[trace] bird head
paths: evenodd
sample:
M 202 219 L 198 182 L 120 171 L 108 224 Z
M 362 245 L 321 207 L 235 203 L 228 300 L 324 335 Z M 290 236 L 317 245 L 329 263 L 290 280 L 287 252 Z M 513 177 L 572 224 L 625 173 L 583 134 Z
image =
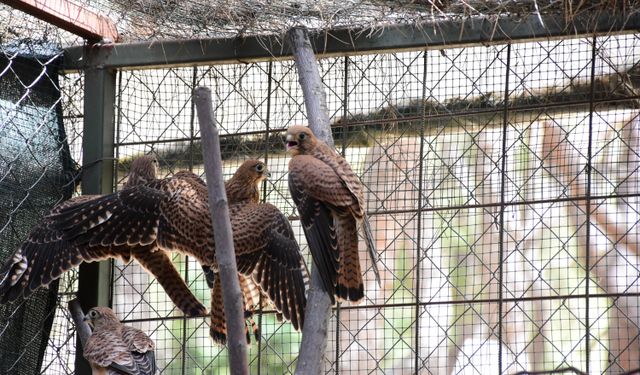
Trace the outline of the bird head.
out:
M 257 202 L 259 199 L 259 184 L 264 180 L 271 176 L 264 162 L 255 159 L 251 159 L 246 161 L 240 166 L 232 177 L 225 183 L 225 187 L 228 199 L 232 202 L 241 200 L 250 199 Z
M 157 178 L 158 172 L 158 161 L 156 157 L 152 155 L 144 155 L 133 160 L 126 185 L 127 186 L 142 184 L 153 180 Z
M 255 184 L 259 184 L 264 180 L 270 177 L 270 173 L 265 163 L 261 161 L 254 159 L 249 159 L 244 162 L 238 169 L 235 173 L 232 179 L 242 179 L 246 182 Z
M 287 131 L 286 138 L 286 144 L 287 152 L 289 152 L 294 156 L 300 154 L 304 154 L 312 148 L 316 144 L 317 140 L 310 128 L 303 126 L 299 125 L 295 125 L 290 127 Z
M 115 314 L 110 308 L 106 307 L 95 307 L 90 309 L 88 313 L 84 316 L 83 320 L 87 322 L 94 330 L 99 329 L 107 323 L 112 322 L 120 323 Z

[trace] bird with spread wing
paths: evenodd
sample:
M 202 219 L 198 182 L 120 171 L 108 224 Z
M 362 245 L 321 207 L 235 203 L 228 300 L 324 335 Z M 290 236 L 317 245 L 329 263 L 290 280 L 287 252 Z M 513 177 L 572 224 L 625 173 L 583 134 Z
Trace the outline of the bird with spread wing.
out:
M 206 314 L 207 310 L 191 292 L 174 266 L 168 254 L 160 249 L 156 240 L 156 227 L 159 221 L 158 212 L 160 200 L 169 194 L 155 188 L 170 184 L 171 179 L 156 180 L 158 159 L 148 154 L 133 160 L 123 191 L 107 195 L 86 195 L 73 198 L 58 205 L 33 229 L 28 237 L 0 270 L 0 296 L 3 303 L 14 301 L 21 297 L 27 297 L 38 288 L 47 285 L 67 271 L 83 262 L 90 262 L 117 257 L 127 264 L 133 257 L 158 280 L 174 303 L 188 316 L 198 316 Z
M 0 271 L 0 295 L 3 301 L 10 301 L 29 294 L 39 287 L 47 284 L 81 262 L 89 262 L 107 258 L 120 258 L 126 262 L 133 258 L 154 275 L 169 296 L 185 314 L 195 316 L 205 314 L 206 310 L 190 291 L 171 262 L 167 252 L 177 251 L 195 258 L 209 274 L 212 288 L 211 335 L 217 342 L 225 343 L 226 335 L 219 281 L 215 277 L 217 270 L 213 232 L 209 211 L 206 185 L 196 174 L 181 170 L 172 177 L 161 179 L 141 179 L 138 171 L 133 182 L 118 192 L 102 196 L 81 197 L 56 207 L 31 234 Z M 248 316 L 262 292 L 269 298 L 278 311 L 298 329 L 302 328 L 304 309 L 306 304 L 304 263 L 286 217 L 272 205 L 258 203 L 258 186 L 268 174 L 265 164 L 256 160 L 247 160 L 227 183 L 234 244 Z M 151 165 L 151 161 L 139 164 Z
M 268 203 L 260 203 L 259 192 L 261 182 L 269 176 L 266 165 L 258 160 L 248 160 L 241 165 L 231 179 L 225 183 L 238 270 L 240 274 L 240 282 L 248 312 L 259 303 L 261 294 L 266 295 L 278 312 L 298 330 L 303 326 L 306 301 L 305 291 L 308 277 L 306 267 L 289 221 L 276 207 Z M 219 278 L 213 277 L 211 313 L 212 317 L 210 334 L 216 341 L 223 342 L 226 338 L 226 326 L 221 301 L 222 292 L 220 288 Z
M 83 349 L 83 356 L 90 363 L 93 375 L 104 374 L 112 375 L 120 374 L 151 375 L 156 373 L 156 367 L 154 351 L 155 345 L 149 336 L 139 329 L 122 324 L 111 309 L 104 307 L 94 307 L 85 315 L 84 319 L 92 327 L 92 332 Z
M 335 298 L 357 302 L 364 298 L 364 286 L 358 250 L 358 226 L 362 227 L 367 248 L 371 257 L 375 276 L 380 284 L 379 274 L 376 264 L 375 246 L 366 215 L 362 184 L 345 159 L 333 149 L 318 139 L 308 127 L 296 125 L 289 128 L 286 137 L 287 150 L 292 156 L 289 165 L 289 190 L 298 210 L 314 263 L 320 273 L 325 289 L 335 304 Z

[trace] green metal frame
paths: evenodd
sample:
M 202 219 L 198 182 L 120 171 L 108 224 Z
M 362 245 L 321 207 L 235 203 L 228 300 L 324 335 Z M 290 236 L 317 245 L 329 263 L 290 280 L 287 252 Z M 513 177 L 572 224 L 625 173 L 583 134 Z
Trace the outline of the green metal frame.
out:
M 84 81 L 85 86 L 84 99 L 83 150 L 82 188 L 83 194 L 103 194 L 112 192 L 113 188 L 114 160 L 114 138 L 115 134 L 114 117 L 114 108 L 116 89 L 116 70 L 97 66 L 85 70 Z M 111 269 L 109 260 L 91 263 L 83 263 L 79 269 L 78 297 L 82 307 L 85 312 L 93 306 L 110 306 Z M 91 369 L 82 356 L 80 351 L 77 351 L 76 364 L 76 374 L 91 374 Z M 94 55 L 93 51 L 89 51 L 88 57 L 92 63 Z M 77 347 L 81 347 L 78 341 Z
M 360 54 L 431 48 L 441 49 L 445 45 L 457 46 L 491 42 L 500 43 L 507 41 L 575 37 L 618 31 L 632 31 L 640 29 L 640 14 L 627 15 L 620 12 L 614 14 L 606 13 L 579 15 L 568 23 L 563 15 L 549 16 L 530 16 L 523 18 L 501 18 L 495 21 L 486 19 L 433 22 L 414 25 L 390 26 L 376 31 L 366 30 L 335 30 L 328 33 L 317 33 L 309 36 L 313 49 L 323 57 L 339 55 Z M 277 58 L 291 58 L 291 50 L 284 36 L 254 36 L 236 38 L 162 41 L 83 47 L 71 47 L 64 51 L 64 70 L 81 70 L 96 64 L 105 68 L 132 68 L 166 66 L 193 65 L 211 63 L 261 61 Z

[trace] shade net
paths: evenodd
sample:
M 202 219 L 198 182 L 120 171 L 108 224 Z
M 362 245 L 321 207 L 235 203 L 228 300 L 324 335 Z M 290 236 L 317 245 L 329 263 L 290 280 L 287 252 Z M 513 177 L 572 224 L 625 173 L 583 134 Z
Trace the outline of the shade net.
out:
M 2 46 L 0 50 L 0 197 L 0 259 L 3 264 L 14 252 L 32 229 L 55 204 L 70 197 L 74 190 L 75 165 L 72 160 L 63 121 L 59 73 L 59 53 L 40 48 L 31 48 L 24 46 Z M 47 288 L 39 289 L 28 299 L 0 305 L 0 374 L 35 374 L 40 372 L 47 347 L 52 344 L 49 337 L 60 301 L 59 290 L 59 281 L 55 281 Z

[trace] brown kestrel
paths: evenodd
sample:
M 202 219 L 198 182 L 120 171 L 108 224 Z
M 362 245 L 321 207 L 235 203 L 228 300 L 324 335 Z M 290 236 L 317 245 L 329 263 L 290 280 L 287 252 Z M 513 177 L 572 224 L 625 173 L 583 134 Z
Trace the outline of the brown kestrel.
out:
M 154 352 L 154 343 L 149 336 L 139 329 L 122 324 L 111 309 L 104 307 L 93 307 L 84 318 L 92 328 L 92 333 L 83 349 L 83 356 L 91 364 L 92 374 L 123 374 L 150 375 L 156 373 L 156 368 Z
M 266 165 L 258 160 L 247 160 L 238 169 L 232 178 L 225 183 L 235 247 L 238 270 L 241 275 L 240 282 L 244 294 L 247 317 L 251 314 L 258 303 L 261 293 L 267 297 L 282 316 L 291 322 L 295 329 L 302 329 L 306 302 L 305 288 L 307 277 L 306 267 L 290 224 L 287 218 L 273 205 L 259 202 L 259 191 L 261 182 L 269 176 Z M 211 311 L 212 317 L 211 334 L 217 341 L 222 342 L 226 339 L 226 326 L 219 297 L 213 295 L 219 287 L 218 278 L 214 276 Z
M 143 156 L 134 160 L 124 189 L 120 192 L 104 196 L 96 195 L 88 195 L 76 197 L 57 205 L 31 233 L 27 239 L 0 270 L 0 295 L 3 302 L 13 301 L 22 296 L 26 297 L 39 287 L 47 285 L 68 270 L 84 262 L 90 262 L 110 258 L 119 258 L 127 264 L 133 257 L 158 280 L 174 303 L 188 316 L 197 316 L 206 314 L 207 310 L 191 292 L 174 266 L 167 253 L 161 251 L 154 240 L 141 238 L 139 232 L 149 233 L 154 230 L 144 227 L 157 223 L 157 213 L 155 219 L 149 218 L 132 203 L 132 210 L 117 206 L 125 204 L 130 197 L 139 197 L 144 191 L 157 192 L 153 189 L 147 189 L 145 183 L 155 186 L 167 184 L 166 180 L 156 180 L 157 160 L 152 156 Z M 118 238 L 104 239 L 108 227 L 111 235 L 120 230 Z
M 84 199 L 57 207 L 49 214 L 2 269 L 0 283 L 0 294 L 4 301 L 13 300 L 32 291 L 58 277 L 64 272 L 82 262 L 118 257 L 127 263 L 132 257 L 154 275 L 177 306 L 188 315 L 201 315 L 207 311 L 192 294 L 173 266 L 166 252 L 177 251 L 195 258 L 205 269 L 214 293 L 217 270 L 214 241 L 206 185 L 196 174 L 182 170 L 170 178 L 139 181 L 116 193 Z M 258 203 L 258 185 L 268 174 L 264 163 L 250 159 L 242 165 L 227 184 L 234 243 L 239 271 L 259 287 L 272 302 L 278 311 L 298 329 L 302 326 L 305 303 L 304 264 L 288 220 L 272 205 Z M 212 336 L 222 343 L 226 331 L 212 332 Z M 211 299 L 215 309 L 221 309 L 221 299 Z M 212 319 L 218 312 L 211 311 Z
M 375 275 L 379 279 L 375 261 L 375 250 L 374 243 L 366 222 L 365 207 L 362 184 L 345 159 L 324 143 L 318 140 L 309 128 L 302 126 L 293 126 L 288 129 L 286 137 L 287 149 L 292 156 L 289 165 L 289 190 L 298 210 L 314 263 L 321 275 L 325 287 L 335 304 L 335 296 L 341 299 L 352 301 L 360 301 L 364 295 L 364 286 L 358 252 L 358 225 L 362 226 L 367 247 L 372 258 Z

